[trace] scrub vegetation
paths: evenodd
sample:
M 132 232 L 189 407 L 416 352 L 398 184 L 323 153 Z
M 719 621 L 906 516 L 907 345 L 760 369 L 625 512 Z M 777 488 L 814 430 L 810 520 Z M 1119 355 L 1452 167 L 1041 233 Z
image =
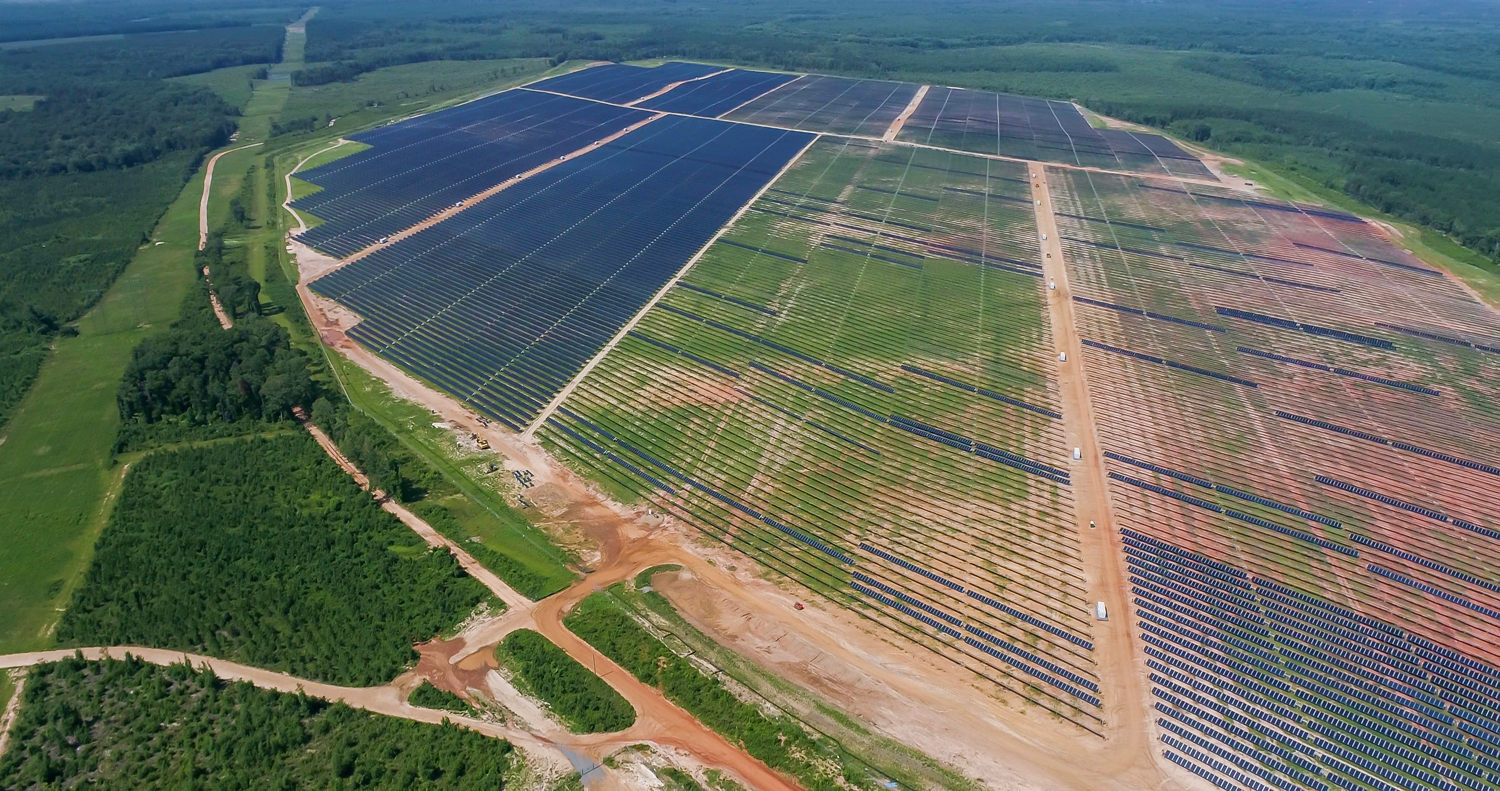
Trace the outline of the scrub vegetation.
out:
M 69 659 L 31 669 L 12 742 L 0 764 L 0 787 L 22 789 L 85 785 L 116 788 L 184 788 L 245 789 L 352 788 L 401 790 L 494 789 L 503 787 L 516 759 L 510 744 L 450 724 L 434 725 L 381 716 L 310 697 L 257 689 L 246 682 L 228 682 L 182 665 L 162 668 L 132 658 L 99 662 Z
M 635 713 L 630 704 L 603 680 L 584 667 L 541 634 L 528 630 L 518 630 L 508 634 L 496 650 L 497 658 L 515 672 L 520 687 L 546 702 L 550 708 L 572 731 L 580 733 L 598 733 L 624 730 L 635 723 Z
M 58 628 L 58 640 L 66 645 L 147 645 L 206 654 L 332 683 L 367 686 L 390 680 L 418 657 L 412 647 L 457 624 L 488 596 L 482 584 L 466 575 L 448 552 L 434 551 L 360 490 L 308 435 L 301 432 L 267 439 L 251 439 L 151 454 L 133 467 L 83 583 Z

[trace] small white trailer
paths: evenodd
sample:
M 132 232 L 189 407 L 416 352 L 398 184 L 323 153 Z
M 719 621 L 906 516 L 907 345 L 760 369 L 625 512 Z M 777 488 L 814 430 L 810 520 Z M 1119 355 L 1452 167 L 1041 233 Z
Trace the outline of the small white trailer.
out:
M 1098 601 L 1094 607 L 1096 620 L 1101 621 L 1108 621 L 1108 614 L 1106 606 L 1104 602 Z

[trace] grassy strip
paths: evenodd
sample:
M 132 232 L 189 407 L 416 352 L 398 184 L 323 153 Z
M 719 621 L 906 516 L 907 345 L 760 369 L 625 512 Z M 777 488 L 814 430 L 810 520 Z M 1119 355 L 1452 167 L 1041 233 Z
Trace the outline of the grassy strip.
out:
M 438 688 L 425 679 L 406 699 L 410 705 L 468 715 L 474 714 L 472 707 L 461 697 L 451 692 Z
M 93 543 L 104 523 L 123 471 L 114 465 L 112 450 L 119 422 L 115 393 L 135 345 L 174 321 L 193 281 L 192 261 L 197 245 L 197 211 L 203 183 L 201 172 L 188 183 L 154 229 L 157 243 L 141 248 L 95 308 L 78 323 L 78 336 L 60 338 L 31 391 L 7 425 L 0 451 L 0 544 L 0 578 L 8 581 L 0 590 L 0 653 L 33 650 L 48 646 L 59 611 L 91 556 Z
M 476 508 L 459 494 L 442 499 L 445 505 L 435 501 L 422 501 L 412 504 L 411 509 L 446 537 L 462 544 L 467 552 L 518 592 L 533 600 L 540 600 L 567 587 L 572 581 L 572 574 L 561 575 L 540 573 L 509 555 L 492 547 L 486 538 L 486 533 L 497 532 L 485 528 L 498 526 L 503 529 L 525 529 L 490 517 L 488 513 Z
M 65 778 L 70 787 L 153 788 L 290 789 L 296 788 L 439 789 L 502 788 L 518 766 L 509 743 L 451 725 L 434 725 L 381 716 L 302 695 L 257 689 L 246 682 L 228 683 L 184 665 L 162 668 L 132 659 L 97 662 L 71 659 L 35 667 L 29 680 L 12 745 L 0 762 L 0 788 L 54 788 Z
M 798 723 L 781 714 L 772 715 L 741 699 L 718 679 L 705 676 L 694 665 L 670 651 L 611 600 L 611 595 L 624 591 L 620 585 L 588 597 L 564 619 L 567 627 L 645 683 L 659 688 L 667 698 L 771 768 L 788 773 L 810 791 L 830 791 L 852 787 L 873 789 L 879 786 L 875 778 L 849 762 L 834 743 L 812 737 Z
M 632 706 L 611 687 L 539 633 L 528 630 L 518 630 L 508 635 L 496 649 L 496 659 L 513 670 L 522 689 L 546 702 L 551 710 L 575 733 L 603 733 L 623 730 L 634 724 L 636 716 Z

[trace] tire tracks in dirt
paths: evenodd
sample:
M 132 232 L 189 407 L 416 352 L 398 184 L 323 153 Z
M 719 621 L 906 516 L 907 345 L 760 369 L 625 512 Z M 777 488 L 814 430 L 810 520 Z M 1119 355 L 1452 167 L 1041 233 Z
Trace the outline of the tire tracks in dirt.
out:
M 1028 164 L 1044 272 L 1048 281 L 1047 306 L 1057 352 L 1066 356 L 1057 361 L 1060 394 L 1066 435 L 1070 446 L 1081 451 L 1081 458 L 1071 462 L 1078 532 L 1086 587 L 1093 602 L 1104 602 L 1111 620 L 1093 623 L 1095 654 L 1106 715 L 1106 751 L 1099 757 L 1106 772 L 1123 777 L 1138 776 L 1142 787 L 1159 787 L 1163 771 L 1154 759 L 1152 722 L 1143 687 L 1145 668 L 1138 664 L 1130 627 L 1130 595 L 1122 560 L 1124 553 L 1114 526 L 1102 454 L 1082 360 L 1082 344 L 1078 333 L 1067 269 L 1048 184 L 1046 164 L 1034 162 Z

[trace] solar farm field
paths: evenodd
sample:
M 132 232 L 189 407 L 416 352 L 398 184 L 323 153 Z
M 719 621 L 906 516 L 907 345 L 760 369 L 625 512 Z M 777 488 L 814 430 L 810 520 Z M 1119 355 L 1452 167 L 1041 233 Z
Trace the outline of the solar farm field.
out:
M 343 258 L 389 235 L 411 227 L 440 211 L 543 164 L 650 117 L 649 113 L 565 97 L 514 89 L 459 106 L 349 136 L 372 148 L 296 175 L 323 189 L 292 202 L 296 209 L 314 214 L 325 222 L 301 235 L 300 240 L 323 252 Z
M 786 83 L 798 78 L 798 75 L 749 71 L 736 69 L 682 84 L 659 96 L 640 101 L 633 106 L 655 110 L 707 117 L 718 117 Z
M 1203 164 L 1163 136 L 1119 130 L 1093 128 L 1073 103 L 937 86 L 931 88 L 901 130 L 900 140 L 952 149 L 1090 167 L 1211 179 L 1211 173 Z
M 529 88 L 615 104 L 626 104 L 658 92 L 674 83 L 702 78 L 718 72 L 725 71 L 723 67 L 681 62 L 670 62 L 650 68 L 621 64 L 605 64 L 529 84 Z
M 916 95 L 919 85 L 878 80 L 864 80 L 814 75 L 805 75 L 743 105 L 724 117 L 730 120 L 817 132 L 880 138 Z
M 1022 165 L 959 154 L 851 139 L 819 141 L 707 250 L 691 270 L 583 380 L 537 434 L 556 455 L 629 496 L 646 498 L 712 537 L 864 615 L 895 637 L 914 642 L 993 681 L 998 697 L 1029 700 L 1090 731 L 1100 732 L 1102 719 L 1082 577 L 1035 220 Z
M 1051 179 L 1087 374 L 1153 688 L 1159 737 L 1167 758 L 1226 788 L 1495 788 L 1500 779 L 1500 420 L 1500 321 L 1456 282 L 1385 241 L 1371 225 L 1347 215 L 1209 188 L 1077 171 L 1051 170 Z
M 808 134 L 669 115 L 531 177 L 447 219 L 336 270 L 310 284 L 316 293 L 343 303 L 364 318 L 349 333 L 356 340 L 463 401 L 519 430 L 763 187 L 813 139 Z

